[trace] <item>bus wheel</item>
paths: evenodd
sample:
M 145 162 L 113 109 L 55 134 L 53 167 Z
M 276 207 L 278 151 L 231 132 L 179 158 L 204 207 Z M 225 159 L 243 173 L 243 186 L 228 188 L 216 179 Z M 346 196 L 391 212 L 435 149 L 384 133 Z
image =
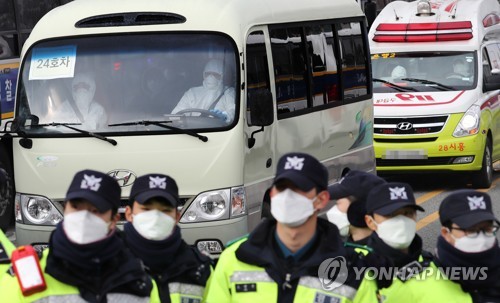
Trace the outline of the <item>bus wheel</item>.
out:
M 491 142 L 489 138 L 487 138 L 486 142 L 483 156 L 482 167 L 480 171 L 474 173 L 472 180 L 472 186 L 475 188 L 488 188 L 491 186 L 493 178 L 492 154 L 491 149 Z

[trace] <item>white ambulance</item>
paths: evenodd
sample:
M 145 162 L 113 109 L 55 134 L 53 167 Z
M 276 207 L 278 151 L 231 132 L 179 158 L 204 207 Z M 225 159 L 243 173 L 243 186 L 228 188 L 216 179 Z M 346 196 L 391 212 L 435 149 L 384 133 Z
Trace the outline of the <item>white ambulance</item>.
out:
M 369 33 L 369 38 L 372 60 L 374 88 L 374 145 L 378 172 L 384 173 L 407 172 L 449 172 L 466 174 L 474 187 L 486 188 L 492 184 L 494 162 L 500 159 L 500 6 L 497 0 L 435 0 L 409 2 L 395 1 L 386 6 L 377 17 Z

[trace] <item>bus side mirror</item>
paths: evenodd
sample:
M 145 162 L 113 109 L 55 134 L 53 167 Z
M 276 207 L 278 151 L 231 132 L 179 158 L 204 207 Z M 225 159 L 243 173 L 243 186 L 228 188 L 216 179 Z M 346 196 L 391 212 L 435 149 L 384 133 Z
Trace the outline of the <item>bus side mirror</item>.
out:
M 484 85 L 483 90 L 484 92 L 496 90 L 500 89 L 500 74 L 494 74 L 490 76 L 485 76 Z
M 271 125 L 273 123 L 274 115 L 274 109 L 272 95 L 269 89 L 259 89 L 253 89 L 248 91 L 247 102 L 250 113 L 249 126 L 260 126 L 262 127 Z

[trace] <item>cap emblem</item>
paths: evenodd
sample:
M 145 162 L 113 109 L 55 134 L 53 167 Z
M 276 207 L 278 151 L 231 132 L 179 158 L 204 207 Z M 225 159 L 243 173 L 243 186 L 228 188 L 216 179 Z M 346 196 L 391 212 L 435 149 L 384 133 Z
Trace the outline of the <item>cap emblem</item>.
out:
M 396 200 L 401 199 L 408 200 L 408 197 L 404 187 L 397 187 L 391 188 L 391 187 L 389 188 L 390 192 L 390 199 L 392 200 Z
M 101 185 L 102 178 L 97 178 L 93 175 L 89 176 L 84 174 L 84 178 L 81 183 L 81 189 L 89 189 L 93 191 L 98 191 Z
M 166 189 L 166 178 L 158 177 L 150 177 L 149 184 L 150 189 L 158 188 L 162 189 Z
M 305 158 L 300 158 L 296 156 L 292 157 L 287 157 L 287 161 L 285 164 L 284 169 L 292 169 L 301 171 L 304 165 L 304 162 Z
M 471 211 L 473 210 L 482 209 L 486 210 L 486 204 L 483 196 L 479 196 L 479 197 L 474 196 L 472 197 L 467 197 L 469 205 Z

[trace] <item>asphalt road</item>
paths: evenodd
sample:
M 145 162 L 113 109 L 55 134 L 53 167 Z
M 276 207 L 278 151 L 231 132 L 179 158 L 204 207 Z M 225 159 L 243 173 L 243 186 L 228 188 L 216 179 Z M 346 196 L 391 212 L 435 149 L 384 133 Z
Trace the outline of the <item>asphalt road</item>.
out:
M 460 189 L 465 188 L 463 181 L 460 177 L 452 175 L 425 174 L 423 175 L 409 175 L 383 176 L 389 181 L 399 181 L 408 183 L 412 186 L 418 204 L 424 208 L 425 212 L 418 212 L 417 233 L 423 238 L 425 250 L 434 251 L 436 240 L 439 234 L 441 226 L 439 220 L 438 211 L 440 203 L 450 192 Z M 491 196 L 496 217 L 500 219 L 500 171 L 496 170 L 494 177 L 494 181 L 492 185 L 489 189 L 482 189 L 480 190 L 486 192 Z M 15 243 L 15 236 L 14 229 L 12 226 L 7 232 L 7 236 Z M 496 167 L 500 168 L 500 163 L 497 163 Z M 500 232 L 497 236 L 500 240 Z

